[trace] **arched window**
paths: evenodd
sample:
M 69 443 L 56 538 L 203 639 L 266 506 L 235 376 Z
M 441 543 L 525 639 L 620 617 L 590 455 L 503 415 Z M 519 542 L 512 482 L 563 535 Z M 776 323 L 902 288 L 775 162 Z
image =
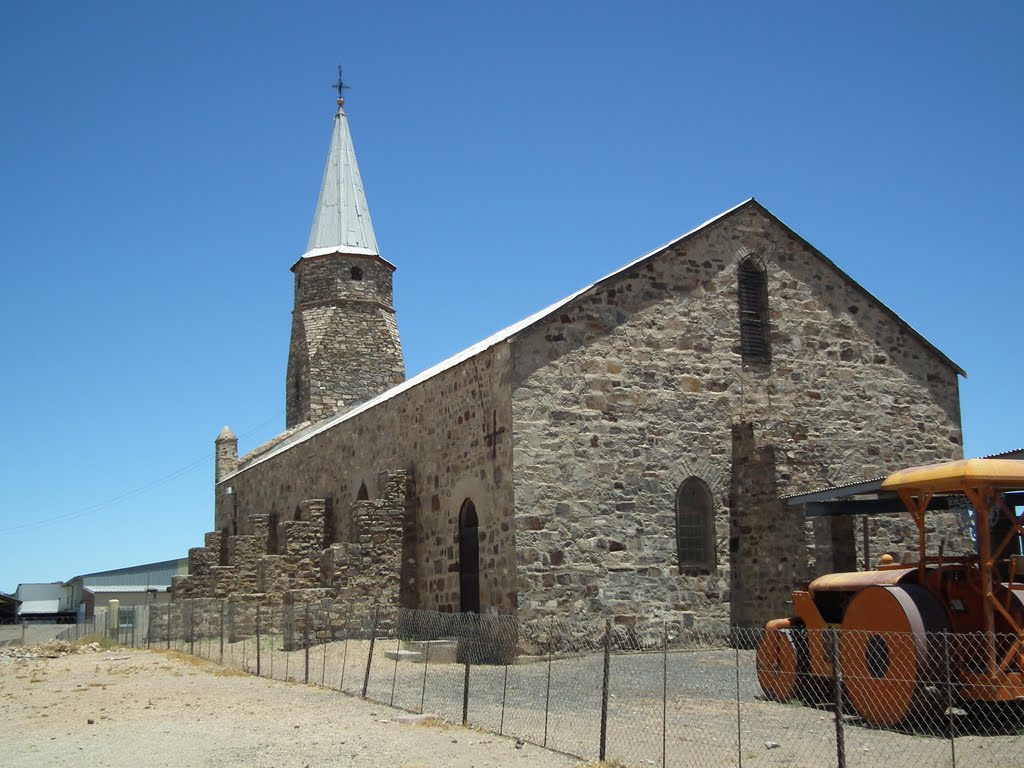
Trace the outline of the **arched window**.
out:
M 745 259 L 740 263 L 738 270 L 738 294 L 741 354 L 744 363 L 770 363 L 770 336 L 766 269 L 760 258 L 753 256 Z
M 369 499 L 368 490 L 364 481 L 360 486 L 357 495 L 357 501 L 368 501 Z
M 460 572 L 460 612 L 480 613 L 479 558 L 479 525 L 475 506 L 469 498 L 462 503 L 459 516 L 459 550 Z
M 356 266 L 352 267 L 350 272 L 351 280 L 356 281 L 361 281 L 363 278 L 363 271 L 361 267 Z
M 676 540 L 678 564 L 681 569 L 712 569 L 716 563 L 715 543 L 714 508 L 712 493 L 706 483 L 697 477 L 690 477 L 681 484 L 677 490 L 675 506 Z

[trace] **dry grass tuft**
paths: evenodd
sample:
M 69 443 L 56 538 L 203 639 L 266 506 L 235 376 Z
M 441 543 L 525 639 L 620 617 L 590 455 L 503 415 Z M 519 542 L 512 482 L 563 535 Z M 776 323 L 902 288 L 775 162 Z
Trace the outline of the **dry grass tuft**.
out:
M 69 644 L 72 649 L 76 652 L 81 652 L 84 650 L 94 650 L 94 648 L 87 648 L 96 645 L 101 650 L 110 650 L 118 647 L 118 643 L 114 640 L 101 634 L 97 633 L 84 636 Z
M 221 666 L 211 661 L 176 650 L 161 650 L 157 652 L 168 658 L 188 666 L 196 668 L 215 676 L 246 677 L 251 676 L 240 668 Z

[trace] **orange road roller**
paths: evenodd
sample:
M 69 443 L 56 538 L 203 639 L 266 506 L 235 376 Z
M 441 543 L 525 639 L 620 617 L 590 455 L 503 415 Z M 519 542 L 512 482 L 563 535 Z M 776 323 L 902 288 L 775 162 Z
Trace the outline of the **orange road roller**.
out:
M 823 575 L 793 594 L 793 616 L 768 622 L 757 647 L 757 678 L 766 698 L 779 701 L 816 699 L 831 690 L 835 680 L 841 680 L 845 695 L 864 722 L 890 728 L 944 709 L 952 702 L 1004 702 L 1024 700 L 1024 583 L 1017 583 L 1023 515 L 1018 516 L 1015 509 L 1024 505 L 1024 461 L 1000 459 L 973 459 L 919 467 L 897 472 L 880 483 L 878 494 L 895 494 L 918 526 L 918 554 L 916 563 L 896 563 L 884 555 L 876 570 Z M 976 552 L 966 557 L 926 556 L 925 521 L 930 509 L 948 507 L 949 496 L 965 496 L 975 525 Z

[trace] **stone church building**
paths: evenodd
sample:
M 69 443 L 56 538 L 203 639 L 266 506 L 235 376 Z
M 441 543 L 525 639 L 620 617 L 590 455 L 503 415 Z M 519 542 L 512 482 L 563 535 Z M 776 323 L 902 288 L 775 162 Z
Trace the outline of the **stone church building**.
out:
M 175 595 L 279 600 L 291 591 L 447 612 L 609 617 L 625 626 L 684 615 L 706 627 L 761 626 L 766 619 L 787 614 L 791 588 L 821 572 L 857 569 L 867 536 L 847 518 L 807 519 L 781 496 L 881 475 L 903 466 L 962 458 L 957 365 L 762 205 L 749 199 L 583 289 L 407 380 L 392 295 L 394 267 L 378 251 L 341 99 L 307 251 L 294 264 L 294 307 L 286 381 L 287 429 L 242 458 L 228 427 L 216 440 L 216 522 L 204 546 L 190 551 L 190 575 L 176 582 Z M 867 523 L 872 554 L 911 555 L 910 518 L 878 516 Z

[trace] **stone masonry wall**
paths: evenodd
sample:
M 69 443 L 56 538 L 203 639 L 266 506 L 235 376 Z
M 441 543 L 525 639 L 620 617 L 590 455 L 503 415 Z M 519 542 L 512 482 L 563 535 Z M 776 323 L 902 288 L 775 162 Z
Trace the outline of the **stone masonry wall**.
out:
M 415 545 L 393 567 L 407 575 L 401 598 L 403 606 L 455 612 L 459 606 L 458 515 L 464 501 L 471 498 L 479 516 L 481 605 L 484 612 L 514 613 L 517 601 L 512 523 L 510 396 L 508 384 L 508 345 L 500 344 L 397 394 L 384 403 L 347 419 L 343 416 L 295 431 L 285 443 L 287 451 L 258 453 L 253 461 L 242 459 L 240 471 L 223 479 L 220 485 L 232 487 L 231 496 L 218 490 L 215 529 L 220 530 L 231 524 L 236 507 L 240 534 L 247 535 L 251 515 L 276 513 L 281 525 L 292 518 L 297 504 L 310 497 L 329 498 L 334 502 L 333 528 L 339 544 L 345 544 L 353 522 L 348 512 L 364 483 L 372 501 L 390 493 L 388 481 L 378 478 L 379 470 L 391 468 L 415 468 L 414 495 L 402 521 L 405 539 Z
M 793 584 L 816 574 L 818 555 L 831 565 L 833 552 L 817 552 L 814 543 L 844 540 L 849 555 L 857 552 L 848 523 L 804 522 L 801 510 L 783 507 L 763 492 L 768 477 L 748 485 L 734 455 L 733 426 L 749 424 L 749 457 L 770 450 L 775 468 L 775 493 L 789 494 L 877 476 L 905 466 L 962 457 L 957 372 L 886 310 L 758 205 L 750 203 L 615 278 L 592 289 L 516 338 L 512 360 L 515 513 L 520 617 L 527 619 L 559 611 L 560 615 L 604 614 L 623 624 L 691 611 L 707 626 L 724 626 L 732 619 L 751 626 L 790 612 L 786 601 Z M 714 498 L 716 561 L 712 569 L 678 568 L 675 538 L 675 493 L 690 475 L 706 481 Z M 766 261 L 772 353 L 770 364 L 744 364 L 740 354 L 736 270 L 741 259 L 754 253 Z M 872 556 L 914 540 L 909 516 L 872 519 Z M 964 550 L 970 542 L 962 537 L 945 551 Z M 799 555 L 792 549 L 801 530 Z
M 295 267 L 295 300 L 287 376 L 286 423 L 290 427 L 305 421 L 317 421 L 367 400 L 404 380 L 404 363 L 392 301 L 391 267 L 378 259 L 335 254 L 301 260 Z M 361 270 L 362 280 L 352 280 L 352 269 Z

